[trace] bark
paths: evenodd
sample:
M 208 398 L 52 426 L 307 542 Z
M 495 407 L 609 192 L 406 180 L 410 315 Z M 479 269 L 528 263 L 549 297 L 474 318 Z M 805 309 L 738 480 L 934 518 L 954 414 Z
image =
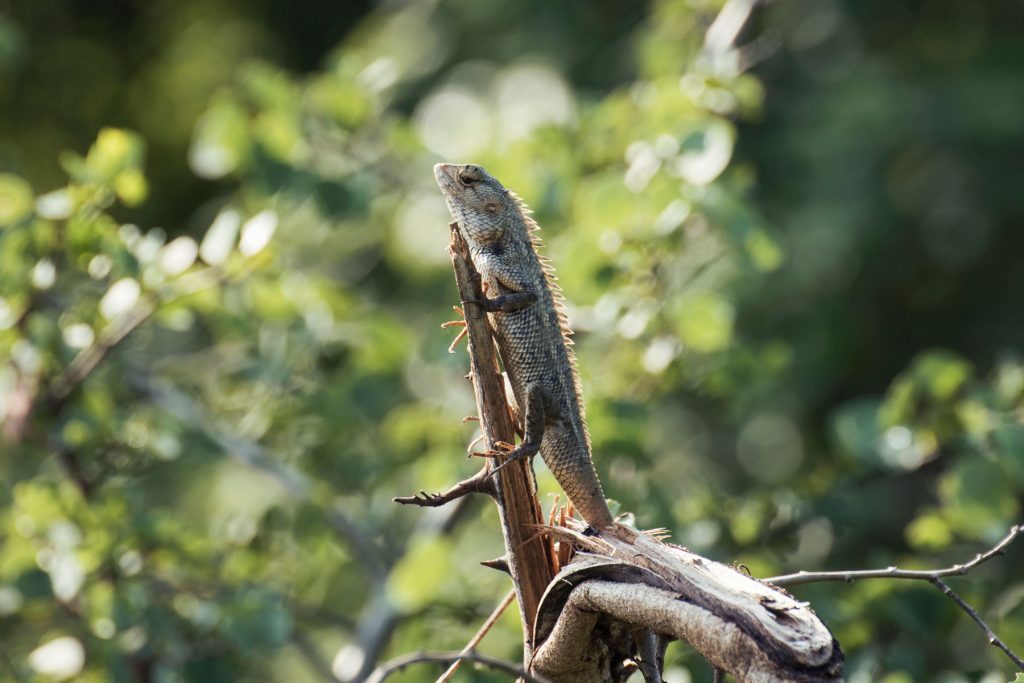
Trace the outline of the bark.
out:
M 532 627 L 540 600 L 554 573 L 547 542 L 541 531 L 544 521 L 537 497 L 530 463 L 524 459 L 510 464 L 493 477 L 506 552 L 504 557 L 515 589 L 524 635 L 524 664 L 533 654 Z M 499 371 L 491 327 L 486 313 L 480 306 L 464 305 L 471 369 L 481 426 L 488 450 L 494 450 L 499 442 L 513 443 L 515 435 L 505 391 L 505 383 Z M 470 258 L 466 244 L 459 233 L 457 223 L 451 223 L 452 238 L 449 248 L 461 301 L 481 300 L 480 279 Z M 482 475 L 487 478 L 497 463 L 490 459 Z
M 838 644 L 805 603 L 800 603 L 780 589 L 764 584 L 727 566 L 703 558 L 677 546 L 657 541 L 622 527 L 616 537 L 589 538 L 571 529 L 560 532 L 585 551 L 555 577 L 542 602 L 536 628 L 537 650 L 529 670 L 561 683 L 624 680 L 612 666 L 617 659 L 636 656 L 637 650 L 624 633 L 648 632 L 687 642 L 712 664 L 744 683 L 840 681 L 842 657 Z

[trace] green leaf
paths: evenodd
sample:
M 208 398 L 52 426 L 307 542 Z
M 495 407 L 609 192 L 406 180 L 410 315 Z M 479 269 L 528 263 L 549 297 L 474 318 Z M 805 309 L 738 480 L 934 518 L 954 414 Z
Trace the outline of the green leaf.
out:
M 388 577 L 387 592 L 398 607 L 406 611 L 413 611 L 423 607 L 433 601 L 441 585 L 450 573 L 452 544 L 447 538 L 415 538 L 408 551 Z
M 776 242 L 769 237 L 767 233 L 762 230 L 755 229 L 750 231 L 744 241 L 744 245 L 755 267 L 762 272 L 771 272 L 777 270 L 782 263 L 784 258 L 783 252 Z
M 907 527 L 906 534 L 909 543 L 916 548 L 924 550 L 940 550 L 948 546 L 954 538 L 947 522 L 938 513 L 931 513 L 920 516 Z
M 732 304 L 718 293 L 710 291 L 704 291 L 685 296 L 680 302 L 677 330 L 682 341 L 693 350 L 704 353 L 719 351 L 728 346 L 732 339 L 735 314 L 735 310 Z
M 266 587 L 253 585 L 240 588 L 223 607 L 223 626 L 225 635 L 243 651 L 249 651 L 260 648 L 273 648 L 281 646 L 287 641 L 292 629 L 292 620 L 283 597 Z
M 234 100 L 226 96 L 217 97 L 211 106 L 196 124 L 192 143 L 189 152 L 189 164 L 193 171 L 202 178 L 213 179 L 219 178 L 246 166 L 250 156 L 249 120 L 245 110 Z
M 933 351 L 920 356 L 915 363 L 914 371 L 932 396 L 940 400 L 950 399 L 971 378 L 973 370 L 971 364 L 955 354 L 943 351 Z
M 146 198 L 148 194 L 148 185 L 145 177 L 141 171 L 137 169 L 132 168 L 119 173 L 114 180 L 114 190 L 120 200 L 127 206 L 135 206 L 142 203 Z
M 982 540 L 987 540 L 1004 531 L 1008 520 L 1019 511 L 1011 480 L 1007 477 L 1004 469 L 992 461 L 976 457 L 961 460 L 940 478 L 939 495 L 945 507 L 945 514 L 952 528 L 968 536 Z
M 21 177 L 4 172 L 0 177 L 0 228 L 12 226 L 17 224 L 32 214 L 34 206 L 34 196 L 30 185 Z
M 86 160 L 89 170 L 101 178 L 113 178 L 125 170 L 135 168 L 141 164 L 144 151 L 144 144 L 141 137 L 134 133 L 116 128 L 104 128 L 100 132 L 95 143 L 90 148 Z

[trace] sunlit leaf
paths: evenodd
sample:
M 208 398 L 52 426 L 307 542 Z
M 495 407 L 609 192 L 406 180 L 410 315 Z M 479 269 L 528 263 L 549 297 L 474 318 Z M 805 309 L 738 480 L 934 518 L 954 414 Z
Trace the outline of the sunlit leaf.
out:
M 416 610 L 431 602 L 439 590 L 444 579 L 449 575 L 451 562 L 451 542 L 445 539 L 435 537 L 414 539 L 411 546 L 402 559 L 389 575 L 387 589 L 389 595 L 398 607 L 406 611 Z
M 953 539 L 953 536 L 946 521 L 938 514 L 926 514 L 919 517 L 907 527 L 906 536 L 911 545 L 922 550 L 940 550 L 948 546 Z
M 3 173 L 0 177 L 0 228 L 17 224 L 32 213 L 34 204 L 34 197 L 30 185 L 23 179 L 13 174 Z
M 770 272 L 775 270 L 783 263 L 783 253 L 779 246 L 762 230 L 752 230 L 745 239 L 744 244 L 752 261 L 757 268 L 764 272 Z
M 699 352 L 709 353 L 721 350 L 730 344 L 732 339 L 735 311 L 731 303 L 719 294 L 708 290 L 687 295 L 680 300 L 678 307 L 678 334 L 685 345 Z

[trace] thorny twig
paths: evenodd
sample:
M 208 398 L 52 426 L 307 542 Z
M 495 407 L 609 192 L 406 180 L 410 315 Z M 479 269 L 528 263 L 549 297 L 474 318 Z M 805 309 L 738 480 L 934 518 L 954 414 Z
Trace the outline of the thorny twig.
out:
M 433 663 L 446 664 L 459 660 L 475 663 L 516 676 L 529 683 L 549 683 L 548 679 L 529 673 L 521 666 L 511 662 L 473 652 L 466 653 L 458 652 L 431 652 L 421 651 L 397 657 L 377 667 L 365 683 L 380 683 L 393 674 L 401 671 L 410 665 L 422 663 Z
M 918 580 L 926 581 L 934 585 L 952 600 L 982 628 L 989 643 L 1001 650 L 1019 667 L 1024 669 L 1024 660 L 1007 646 L 992 630 L 975 609 L 966 602 L 943 581 L 943 577 L 965 575 L 980 565 L 997 556 L 1005 554 L 1006 548 L 1019 536 L 1024 533 L 1024 524 L 1015 524 L 998 543 L 988 550 L 978 554 L 968 562 L 944 568 L 929 570 L 907 570 L 892 566 L 884 569 L 812 572 L 805 571 L 763 579 L 767 582 L 777 586 L 792 586 L 816 582 L 836 581 L 851 582 L 856 580 L 880 578 Z
M 488 618 L 480 627 L 461 652 L 462 655 L 470 654 L 476 647 L 497 621 L 505 610 L 515 598 L 515 590 L 510 590 Z M 446 683 L 456 671 L 463 660 L 459 659 L 454 662 L 442 676 L 438 678 L 437 683 Z

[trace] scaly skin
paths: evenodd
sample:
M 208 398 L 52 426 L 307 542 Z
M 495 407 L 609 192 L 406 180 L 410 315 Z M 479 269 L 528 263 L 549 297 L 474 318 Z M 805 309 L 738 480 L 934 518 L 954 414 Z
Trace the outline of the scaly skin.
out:
M 612 527 L 614 523 L 592 462 L 590 440 L 585 421 L 580 385 L 561 293 L 548 266 L 535 252 L 539 241 L 533 234 L 537 227 L 524 204 L 478 165 L 436 164 L 434 172 L 453 219 L 458 222 L 484 286 L 487 298 L 474 304 L 482 305 L 489 313 L 501 358 L 518 407 L 523 414 L 524 440 L 509 455 L 509 460 L 532 456 L 539 452 L 572 503 L 589 525 L 597 529 Z

